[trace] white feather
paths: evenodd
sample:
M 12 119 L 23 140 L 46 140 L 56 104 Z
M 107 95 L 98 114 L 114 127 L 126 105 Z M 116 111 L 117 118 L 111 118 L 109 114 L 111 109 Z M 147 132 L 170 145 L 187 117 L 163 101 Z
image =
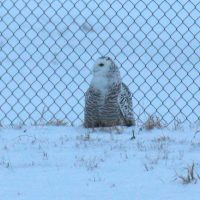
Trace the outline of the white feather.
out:
M 102 58 L 98 59 L 94 65 L 93 72 L 93 77 L 91 82 L 91 86 L 98 90 L 100 90 L 102 95 L 105 96 L 108 90 L 110 83 L 111 85 L 111 80 L 109 80 L 108 75 L 110 68 L 110 61 L 106 61 L 105 59 L 100 59 Z M 99 64 L 103 64 L 105 66 L 99 66 Z
M 91 84 L 95 89 L 100 90 L 103 95 L 106 95 L 108 87 L 108 82 L 107 78 L 103 77 L 93 77 L 92 82 L 91 80 Z

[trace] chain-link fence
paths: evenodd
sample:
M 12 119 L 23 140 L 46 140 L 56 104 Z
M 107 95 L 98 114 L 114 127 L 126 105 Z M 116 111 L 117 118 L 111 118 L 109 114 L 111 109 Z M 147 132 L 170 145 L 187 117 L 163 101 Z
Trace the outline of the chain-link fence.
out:
M 200 2 L 193 0 L 151 0 L 119 1 L 113 0 L 109 1 L 75 0 L 68 1 L 64 0 L 0 0 L 0 120 L 1 124 L 38 123 L 47 123 L 53 120 L 77 124 L 81 124 L 83 120 L 84 94 L 88 87 L 91 77 L 91 71 L 93 63 L 99 56 L 109 56 L 114 59 L 119 66 L 123 80 L 129 87 L 133 93 L 134 114 L 139 121 L 143 121 L 151 114 L 156 115 L 169 124 L 177 120 L 192 122 L 198 120 L 200 113 L 200 107 L 199 103 L 200 97 Z

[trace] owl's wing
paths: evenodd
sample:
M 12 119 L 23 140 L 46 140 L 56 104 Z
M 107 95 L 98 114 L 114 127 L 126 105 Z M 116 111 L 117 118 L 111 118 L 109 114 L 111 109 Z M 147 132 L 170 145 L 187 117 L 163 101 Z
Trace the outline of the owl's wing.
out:
M 135 121 L 133 115 L 133 110 L 132 99 L 132 95 L 128 87 L 123 83 L 122 82 L 121 89 L 120 93 L 118 97 L 118 102 L 120 109 L 120 110 L 125 121 L 125 124 L 128 126 L 135 125 Z
M 98 102 L 100 97 L 100 93 L 99 91 L 95 91 L 92 87 L 90 87 L 85 94 L 85 101 L 84 118 L 84 126 L 88 128 L 90 127 L 94 127 L 96 122 L 97 120 L 98 122 Z

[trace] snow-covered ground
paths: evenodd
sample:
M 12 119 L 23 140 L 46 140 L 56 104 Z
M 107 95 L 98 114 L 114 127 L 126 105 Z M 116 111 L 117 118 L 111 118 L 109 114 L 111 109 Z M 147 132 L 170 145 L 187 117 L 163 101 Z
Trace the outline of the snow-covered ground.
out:
M 135 129 L 135 133 L 136 139 L 131 140 L 133 128 L 104 129 L 88 130 L 81 127 L 62 127 L 43 126 L 14 129 L 0 128 L 0 200 L 7 200 L 99 200 L 107 199 L 120 200 L 199 200 L 200 192 L 200 181 L 198 178 L 198 173 L 200 176 L 200 133 L 195 134 L 195 129 L 189 129 L 174 131 L 165 129 L 149 131 Z M 195 180 L 187 184 L 183 184 L 181 177 L 187 176 L 187 168 L 191 167 L 194 162 L 195 172 L 194 176 Z

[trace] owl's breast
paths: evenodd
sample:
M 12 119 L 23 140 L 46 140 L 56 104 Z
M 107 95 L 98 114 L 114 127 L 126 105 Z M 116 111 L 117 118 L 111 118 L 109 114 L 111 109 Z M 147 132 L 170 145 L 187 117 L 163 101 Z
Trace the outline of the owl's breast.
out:
M 120 85 L 113 85 L 112 87 L 108 88 L 108 90 L 105 96 L 102 95 L 101 102 L 99 107 L 101 118 L 110 120 L 115 118 L 116 119 L 120 115 L 120 111 L 118 102 L 118 98 L 120 91 Z
M 91 84 L 91 86 L 97 90 L 99 90 L 101 95 L 102 96 L 104 96 L 105 97 L 107 93 L 109 85 L 109 82 L 107 78 L 105 77 L 103 77 L 99 76 L 101 77 L 96 77 L 92 79 Z

